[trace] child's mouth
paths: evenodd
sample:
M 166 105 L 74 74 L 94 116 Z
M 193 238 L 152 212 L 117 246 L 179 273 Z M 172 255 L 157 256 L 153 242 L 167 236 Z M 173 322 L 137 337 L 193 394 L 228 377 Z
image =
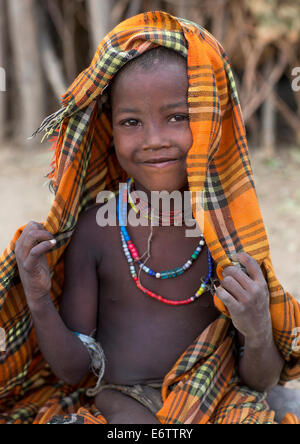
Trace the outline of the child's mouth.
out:
M 160 159 L 153 159 L 143 162 L 143 166 L 144 165 L 156 168 L 164 168 L 170 166 L 179 161 L 179 159 L 172 159 L 162 158 Z

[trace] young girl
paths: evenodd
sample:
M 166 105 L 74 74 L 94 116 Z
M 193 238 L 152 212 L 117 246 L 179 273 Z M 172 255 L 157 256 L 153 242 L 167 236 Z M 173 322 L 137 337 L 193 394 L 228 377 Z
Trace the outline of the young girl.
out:
M 19 293 L 24 291 L 39 349 L 54 374 L 69 385 L 78 385 L 93 367 L 97 371 L 98 379 L 83 380 L 96 400 L 92 410 L 81 409 L 71 419 L 76 422 L 123 423 L 273 423 L 274 415 L 265 402 L 266 391 L 278 383 L 299 376 L 299 351 L 295 344 L 294 330 L 299 326 L 299 306 L 281 287 L 274 275 L 270 260 L 267 240 L 256 197 L 239 104 L 229 64 L 219 43 L 204 29 L 161 12 L 140 15 L 120 24 L 101 44 L 90 67 L 78 77 L 64 98 L 64 108 L 43 125 L 47 130 L 59 127 L 56 144 L 56 161 L 51 178 L 56 197 L 46 224 L 31 222 L 17 234 L 15 252 L 21 282 L 17 287 Z M 158 222 L 154 227 L 155 208 L 150 205 L 152 192 L 178 192 L 182 202 L 186 190 L 190 190 L 194 215 L 204 234 L 188 237 L 184 217 L 171 208 L 169 227 L 161 223 L 161 207 L 156 214 Z M 95 205 L 96 194 L 103 189 L 116 191 L 116 224 L 99 227 L 99 205 Z M 61 416 L 65 411 L 56 392 L 39 412 L 34 422 L 65 422 Z M 150 221 L 134 227 L 125 223 L 125 216 L 133 210 Z M 149 206 L 141 207 L 133 197 L 133 190 L 145 192 Z M 39 372 L 32 365 L 26 373 L 32 378 Z M 30 333 L 31 349 L 35 347 L 35 335 Z M 288 415 L 284 421 L 297 421 L 296 417 Z M 199 193 L 204 207 L 199 210 Z M 33 355 L 27 351 L 28 363 Z

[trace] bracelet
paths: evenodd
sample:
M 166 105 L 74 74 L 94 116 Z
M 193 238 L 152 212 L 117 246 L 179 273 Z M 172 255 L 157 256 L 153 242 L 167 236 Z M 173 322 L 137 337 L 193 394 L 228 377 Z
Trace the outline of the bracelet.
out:
M 95 375 L 98 379 L 95 387 L 87 389 L 86 394 L 89 396 L 93 397 L 97 395 L 105 370 L 105 356 L 103 350 L 101 346 L 93 337 L 82 334 L 74 331 L 73 333 L 77 336 L 86 347 L 91 359 L 90 369 Z

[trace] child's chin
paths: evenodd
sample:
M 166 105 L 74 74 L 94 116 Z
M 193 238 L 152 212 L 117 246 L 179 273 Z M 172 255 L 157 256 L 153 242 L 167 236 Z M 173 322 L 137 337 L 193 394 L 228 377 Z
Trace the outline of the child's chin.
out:
M 187 188 L 187 179 L 179 181 L 162 180 L 156 181 L 148 181 L 148 183 L 143 183 L 144 187 L 148 189 L 150 191 L 160 191 L 158 192 L 165 191 L 171 193 L 174 191 L 182 190 Z

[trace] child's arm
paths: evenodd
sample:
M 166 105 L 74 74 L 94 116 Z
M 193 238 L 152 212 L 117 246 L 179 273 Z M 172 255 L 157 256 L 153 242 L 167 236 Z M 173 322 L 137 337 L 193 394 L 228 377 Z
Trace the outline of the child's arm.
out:
M 220 286 L 217 290 L 217 295 L 223 302 L 226 306 L 231 316 L 233 324 L 239 333 L 240 342 L 244 347 L 244 351 L 239 363 L 239 373 L 243 383 L 254 390 L 261 391 L 267 391 L 278 383 L 284 362 L 274 342 L 269 304 L 269 293 L 267 285 L 261 270 L 257 262 L 246 253 L 239 253 L 238 258 L 239 262 L 246 267 L 247 275 L 237 267 L 227 267 L 223 273 L 224 278 Z
M 53 237 L 39 224 L 31 222 L 24 230 L 16 246 L 16 254 L 20 275 L 27 300 L 32 316 L 40 349 L 45 359 L 50 365 L 54 373 L 65 382 L 72 384 L 78 384 L 88 371 L 90 363 L 90 357 L 85 347 L 77 336 L 71 330 L 75 330 L 88 335 L 96 329 L 98 290 L 97 278 L 94 261 L 89 249 L 87 233 L 82 229 L 77 229 L 67 250 L 65 261 L 65 289 L 62 300 L 67 321 L 63 319 L 56 309 L 50 298 L 51 280 L 46 254 L 53 246 Z

